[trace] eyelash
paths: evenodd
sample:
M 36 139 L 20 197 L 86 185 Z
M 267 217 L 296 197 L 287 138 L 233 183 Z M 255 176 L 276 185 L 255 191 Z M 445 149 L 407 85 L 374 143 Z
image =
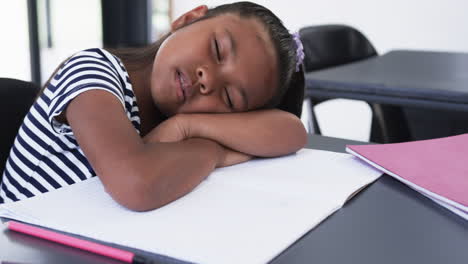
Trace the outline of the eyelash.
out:
M 229 94 L 227 90 L 227 88 L 225 88 L 225 90 L 228 101 L 229 108 L 233 109 L 234 107 Z
M 221 61 L 221 56 L 220 54 L 218 42 L 216 38 L 214 40 L 216 55 L 218 61 Z
M 215 37 L 214 41 L 216 56 L 217 60 L 220 62 L 222 59 L 220 54 L 218 42 L 216 38 Z M 225 88 L 226 96 L 228 101 L 228 105 L 230 109 L 233 109 L 234 107 L 228 91 L 227 92 L 227 88 Z

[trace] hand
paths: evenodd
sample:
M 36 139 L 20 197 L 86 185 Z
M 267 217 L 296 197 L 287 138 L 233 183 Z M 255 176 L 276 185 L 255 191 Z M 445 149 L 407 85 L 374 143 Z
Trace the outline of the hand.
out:
M 143 138 L 145 143 L 152 142 L 177 142 L 194 137 L 201 137 L 198 135 L 194 135 L 195 131 L 194 124 L 196 122 L 189 122 L 193 115 L 179 114 L 168 119 L 161 123 Z M 218 162 L 216 167 L 225 167 L 241 163 L 249 160 L 254 157 L 251 155 L 236 151 L 222 145 L 215 141 L 220 149 Z
M 191 137 L 195 137 L 213 140 L 230 149 L 255 156 L 266 157 L 274 157 L 291 153 L 303 148 L 307 141 L 307 135 L 304 126 L 299 118 L 290 113 L 275 109 L 268 109 L 237 113 L 200 113 L 186 114 L 190 123 L 190 133 Z M 286 138 L 289 140 L 277 140 L 280 138 Z
M 188 121 L 189 117 L 188 116 L 179 114 L 172 117 L 164 121 L 150 131 L 144 138 L 144 142 L 177 142 L 182 141 L 191 137 L 190 134 L 190 126 Z
M 217 166 L 218 168 L 221 167 L 226 167 L 245 162 L 253 158 L 253 157 L 254 156 L 243 153 L 221 146 L 224 150 L 224 157 L 222 158 Z

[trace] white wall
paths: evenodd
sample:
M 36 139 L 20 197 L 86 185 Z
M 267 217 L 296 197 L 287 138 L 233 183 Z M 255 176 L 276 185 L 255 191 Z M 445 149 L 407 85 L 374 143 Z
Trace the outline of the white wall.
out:
M 24 80 L 30 80 L 31 76 L 30 69 L 29 40 L 28 29 L 28 24 L 26 8 L 26 1 L 0 1 L 0 66 L 0 77 L 18 78 Z
M 100 0 L 61 1 L 57 0 L 51 2 L 52 35 L 53 39 L 53 48 L 47 48 L 45 42 L 45 27 L 44 12 L 45 1 L 38 1 L 39 31 L 41 35 L 41 49 L 42 81 L 45 82 L 58 65 L 65 59 L 75 52 L 85 48 L 96 47 L 102 46 L 101 19 L 101 15 Z M 31 81 L 30 65 L 29 36 L 27 10 L 27 1 L 23 0 L 0 0 L 0 77 L 7 77 Z
M 341 23 L 351 25 L 362 31 L 374 45 L 379 53 L 384 53 L 392 49 L 418 49 L 468 52 L 468 1 L 464 0 L 325 0 L 296 0 L 278 1 L 256 0 L 254 1 L 267 7 L 280 17 L 290 30 L 295 30 L 308 25 L 332 23 Z M 206 4 L 210 7 L 233 1 L 211 0 L 173 0 L 173 18 L 200 4 Z
M 74 53 L 84 49 L 96 47 L 102 47 L 102 42 L 101 9 L 100 1 L 93 0 L 67 1 L 51 0 L 51 9 L 53 48 L 47 48 L 45 42 L 45 34 L 41 37 L 43 42 L 41 52 L 42 81 L 44 84 L 58 66 L 62 62 Z M 45 22 L 40 23 L 45 26 Z

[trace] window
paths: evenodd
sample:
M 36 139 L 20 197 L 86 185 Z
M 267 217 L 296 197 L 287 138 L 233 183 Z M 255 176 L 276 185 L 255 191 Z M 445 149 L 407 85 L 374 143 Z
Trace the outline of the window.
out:
M 152 31 L 151 41 L 155 41 L 170 30 L 170 24 L 172 20 L 171 14 L 172 4 L 172 0 L 152 0 Z

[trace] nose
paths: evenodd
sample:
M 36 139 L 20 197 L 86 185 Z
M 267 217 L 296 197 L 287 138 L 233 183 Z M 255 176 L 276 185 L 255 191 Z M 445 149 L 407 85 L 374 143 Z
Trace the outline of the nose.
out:
M 200 93 L 206 95 L 207 95 L 213 92 L 215 88 L 215 74 L 209 71 L 207 67 L 198 67 L 196 71 L 197 76 L 199 85 Z

